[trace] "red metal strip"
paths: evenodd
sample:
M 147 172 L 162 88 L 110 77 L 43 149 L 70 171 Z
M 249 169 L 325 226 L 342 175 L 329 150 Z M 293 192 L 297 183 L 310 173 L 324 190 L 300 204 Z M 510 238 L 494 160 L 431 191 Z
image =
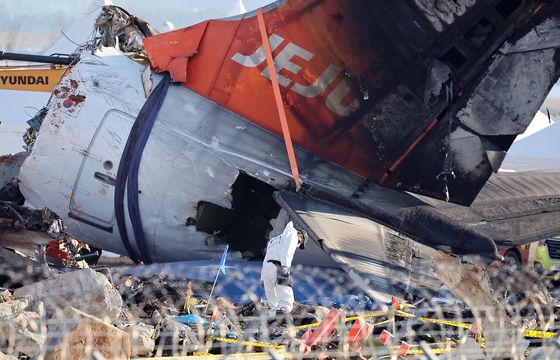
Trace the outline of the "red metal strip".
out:
M 381 178 L 379 182 L 381 184 L 383 184 L 394 170 L 396 169 L 413 150 L 423 139 L 432 128 L 439 123 L 439 119 L 435 118 L 414 141 L 398 160 L 395 161 L 387 171 Z
M 265 25 L 262 7 L 257 10 L 257 18 L 261 36 L 265 51 L 268 69 L 270 74 L 270 78 L 272 83 L 273 91 L 280 120 L 284 139 L 292 173 L 296 187 L 299 191 L 300 186 L 299 175 L 295 154 L 291 138 L 282 98 L 280 91 L 277 74 L 275 69 L 270 45 Z

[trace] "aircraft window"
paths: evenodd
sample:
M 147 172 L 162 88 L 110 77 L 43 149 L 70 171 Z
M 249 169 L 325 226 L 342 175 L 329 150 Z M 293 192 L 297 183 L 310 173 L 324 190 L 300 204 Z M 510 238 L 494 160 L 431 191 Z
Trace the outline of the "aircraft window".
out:
M 111 170 L 113 167 L 113 163 L 110 161 L 105 161 L 103 164 L 103 168 L 106 170 Z

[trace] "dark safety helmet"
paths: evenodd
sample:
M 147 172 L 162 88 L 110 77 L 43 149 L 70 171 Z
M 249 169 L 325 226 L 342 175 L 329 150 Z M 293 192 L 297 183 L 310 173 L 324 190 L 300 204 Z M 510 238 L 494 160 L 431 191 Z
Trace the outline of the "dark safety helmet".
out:
M 301 250 L 305 249 L 305 245 L 308 240 L 308 235 L 306 231 L 301 229 L 297 231 L 299 232 L 297 233 L 301 233 L 303 236 L 303 240 L 299 247 Z

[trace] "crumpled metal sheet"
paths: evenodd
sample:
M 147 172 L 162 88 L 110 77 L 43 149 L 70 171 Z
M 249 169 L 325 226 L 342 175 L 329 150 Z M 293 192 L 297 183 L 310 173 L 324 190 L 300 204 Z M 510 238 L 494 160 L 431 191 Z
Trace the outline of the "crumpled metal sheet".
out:
M 126 52 L 136 52 L 143 51 L 143 40 L 146 35 L 142 30 L 142 26 L 147 23 L 140 21 L 120 7 L 114 6 L 104 6 L 101 14 L 97 19 L 95 25 L 96 30 L 101 34 L 101 39 L 97 46 L 101 45 L 109 47 L 117 47 Z
M 488 202 L 502 201 L 512 199 L 546 197 L 556 197 L 560 196 L 560 172 L 502 172 L 493 175 L 477 197 L 472 206 L 474 208 Z
M 486 233 L 498 242 L 521 244 L 560 234 L 560 172 L 553 173 L 535 172 L 525 173 L 500 173 L 493 176 L 483 189 L 471 207 L 476 213 L 481 215 L 483 219 L 480 224 L 475 226 L 481 231 Z
M 470 207 L 463 207 L 435 200 L 423 199 L 453 218 L 464 227 L 469 227 L 488 236 L 499 244 L 523 244 L 560 234 L 560 172 L 517 172 L 505 173 L 501 172 L 492 176 Z
M 4 188 L 8 184 L 12 182 L 17 178 L 20 168 L 25 160 L 29 154 L 28 152 L 21 152 L 11 155 L 0 155 L 0 188 Z M 0 190 L 0 200 L 8 200 L 2 196 L 6 193 Z
M 547 20 L 544 22 L 534 27 L 534 30 L 522 38 L 514 42 L 506 42 L 499 50 L 504 54 L 510 54 L 518 52 L 525 52 L 549 49 L 560 47 L 560 17 L 556 17 Z
M 416 288 L 435 289 L 441 283 L 430 275 L 431 259 L 437 254 L 435 250 L 417 243 L 384 226 L 356 213 L 315 200 L 309 197 L 279 191 L 275 195 L 276 202 L 288 212 L 296 224 L 307 230 L 312 240 L 318 243 L 326 253 L 354 279 L 368 291 L 368 295 L 382 302 L 390 302 L 392 295 L 398 294 L 402 291 L 411 292 Z
M 34 209 L 8 201 L 0 200 L 0 230 L 5 233 L 7 231 L 14 231 L 16 232 L 26 230 L 33 231 L 46 232 L 52 238 L 57 239 L 66 236 L 62 222 L 58 217 L 47 208 L 41 209 Z
M 428 107 L 433 96 L 437 102 L 437 98 L 441 94 L 444 84 L 453 78 L 453 74 L 451 68 L 446 64 L 436 59 L 432 59 L 431 63 L 426 80 L 425 90 L 424 95 L 424 104 Z

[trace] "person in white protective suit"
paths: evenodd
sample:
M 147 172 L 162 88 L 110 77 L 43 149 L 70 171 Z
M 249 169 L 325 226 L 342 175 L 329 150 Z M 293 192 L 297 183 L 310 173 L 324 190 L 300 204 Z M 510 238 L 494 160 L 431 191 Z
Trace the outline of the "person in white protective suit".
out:
M 269 240 L 261 272 L 261 280 L 263 283 L 267 301 L 270 308 L 269 315 L 284 314 L 290 313 L 293 307 L 294 299 L 290 270 L 293 257 L 297 248 L 304 249 L 308 236 L 304 230 L 297 230 L 290 221 L 286 226 L 281 234 Z

